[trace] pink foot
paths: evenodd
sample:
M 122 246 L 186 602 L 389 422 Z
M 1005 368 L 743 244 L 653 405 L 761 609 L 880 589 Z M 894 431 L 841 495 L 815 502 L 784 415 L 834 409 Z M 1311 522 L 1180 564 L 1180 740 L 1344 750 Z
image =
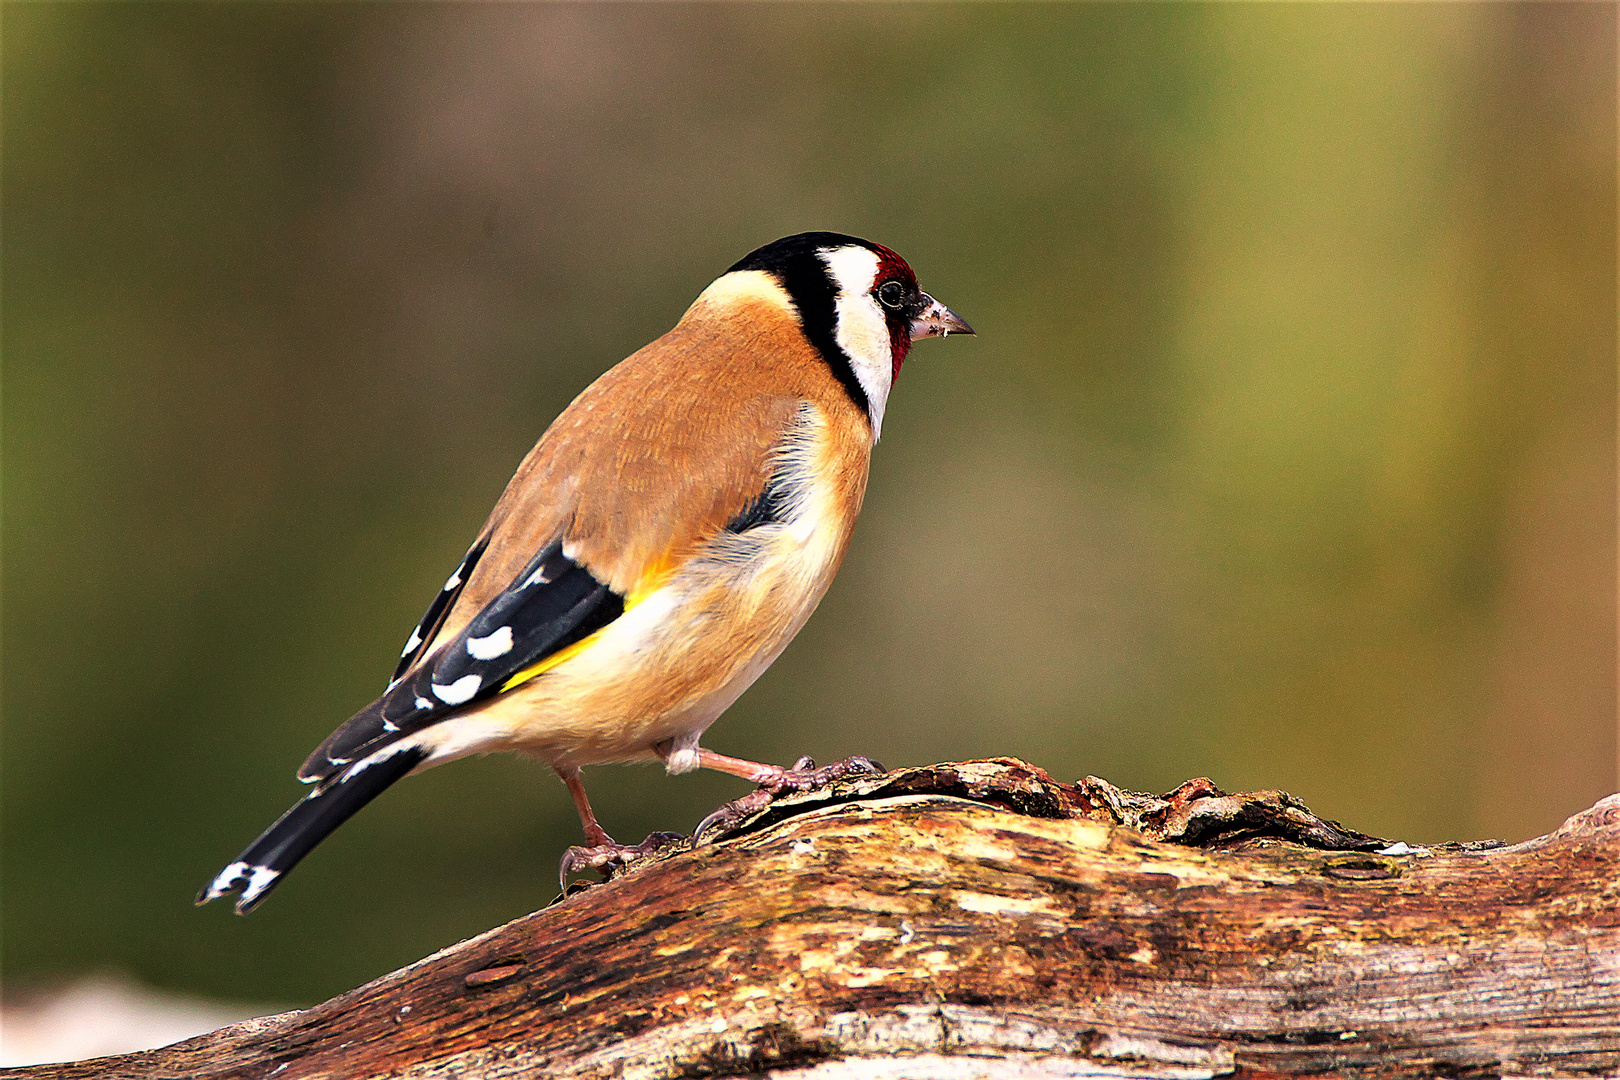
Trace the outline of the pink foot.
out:
M 668 832 L 656 832 L 649 834 L 639 845 L 624 845 L 614 842 L 603 832 L 587 839 L 602 841 L 588 846 L 572 846 L 565 851 L 559 864 L 559 884 L 563 893 L 568 893 L 568 877 L 577 871 L 598 869 L 605 880 L 612 877 L 614 870 L 640 857 L 651 854 L 674 842 L 685 839 L 683 834 Z
M 835 781 L 852 776 L 878 774 L 886 771 L 880 763 L 863 756 L 854 756 L 817 768 L 811 757 L 800 757 L 791 769 L 782 769 L 761 779 L 757 790 L 723 805 L 702 820 L 693 834 L 694 844 L 702 839 L 705 833 L 714 828 L 728 828 L 769 805 L 780 795 L 820 789 Z

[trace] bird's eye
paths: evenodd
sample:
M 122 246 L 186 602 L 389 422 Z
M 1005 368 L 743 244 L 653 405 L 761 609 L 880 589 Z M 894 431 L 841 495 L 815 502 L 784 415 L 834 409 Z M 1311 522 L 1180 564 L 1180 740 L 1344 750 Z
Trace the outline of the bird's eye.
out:
M 877 289 L 877 297 L 883 305 L 892 309 L 899 309 L 905 301 L 905 288 L 899 281 L 887 281 Z

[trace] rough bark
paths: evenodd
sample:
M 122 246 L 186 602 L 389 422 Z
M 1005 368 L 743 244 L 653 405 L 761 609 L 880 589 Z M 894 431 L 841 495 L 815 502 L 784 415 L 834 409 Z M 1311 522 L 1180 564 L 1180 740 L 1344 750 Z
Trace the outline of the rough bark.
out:
M 1092 777 L 1068 786 L 1019 761 L 998 758 L 864 777 L 782 800 L 699 847 L 681 843 L 600 884 L 311 1009 L 239 1024 L 159 1051 L 16 1071 L 18 1077 L 637 1077 L 918 1078 L 1613 1075 L 1620 1072 L 1620 795 L 1607 798 L 1548 836 L 1525 843 L 1408 848 L 1321 821 L 1281 792 L 1228 795 L 1199 779 L 1162 798 L 1125 792 Z

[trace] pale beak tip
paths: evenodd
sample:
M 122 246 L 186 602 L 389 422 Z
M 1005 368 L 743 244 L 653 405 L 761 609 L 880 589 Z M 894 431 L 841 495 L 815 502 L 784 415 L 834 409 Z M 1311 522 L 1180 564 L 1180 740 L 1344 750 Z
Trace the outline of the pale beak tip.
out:
M 947 337 L 953 334 L 975 336 L 975 332 L 967 322 L 933 297 L 923 294 L 924 298 L 928 301 L 928 306 L 912 325 L 913 337 Z

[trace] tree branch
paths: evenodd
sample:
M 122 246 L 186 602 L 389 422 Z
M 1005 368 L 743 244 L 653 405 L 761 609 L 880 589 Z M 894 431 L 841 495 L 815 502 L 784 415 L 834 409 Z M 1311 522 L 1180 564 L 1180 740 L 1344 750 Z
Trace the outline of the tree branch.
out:
M 245 1022 L 159 1051 L 16 1071 L 18 1078 L 436 1076 L 889 1078 L 1078 1077 L 1612 1075 L 1620 1071 L 1620 796 L 1610 796 L 1548 836 L 1511 847 L 1492 843 L 1414 849 L 1323 822 L 1282 792 L 1227 795 L 1199 779 L 1162 798 L 1124 792 L 1094 777 L 1068 786 L 1015 759 L 991 759 L 863 777 L 781 800 L 698 848 L 683 841 L 614 878 L 311 1009 Z

